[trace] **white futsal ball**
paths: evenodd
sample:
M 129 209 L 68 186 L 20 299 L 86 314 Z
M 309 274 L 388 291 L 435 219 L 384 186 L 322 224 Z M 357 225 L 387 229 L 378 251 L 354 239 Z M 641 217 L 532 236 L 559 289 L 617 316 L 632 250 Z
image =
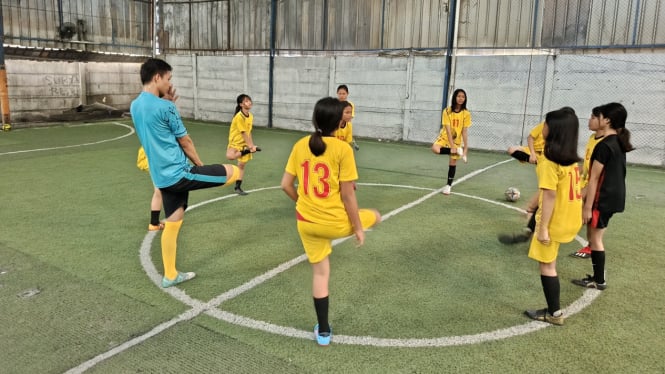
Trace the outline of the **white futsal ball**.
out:
M 518 201 L 521 195 L 520 190 L 515 187 L 509 187 L 505 192 L 504 194 L 507 201 L 513 202 Z

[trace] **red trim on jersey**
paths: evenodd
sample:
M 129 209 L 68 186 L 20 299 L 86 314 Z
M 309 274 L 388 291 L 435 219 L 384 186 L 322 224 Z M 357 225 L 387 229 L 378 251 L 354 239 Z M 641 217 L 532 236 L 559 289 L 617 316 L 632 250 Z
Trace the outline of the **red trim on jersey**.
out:
M 592 216 L 590 224 L 591 227 L 596 228 L 597 228 L 598 223 L 600 216 L 600 211 L 596 209 L 593 209 L 592 212 Z
M 311 223 L 312 222 L 306 219 L 296 210 L 296 217 L 298 221 L 309 222 Z

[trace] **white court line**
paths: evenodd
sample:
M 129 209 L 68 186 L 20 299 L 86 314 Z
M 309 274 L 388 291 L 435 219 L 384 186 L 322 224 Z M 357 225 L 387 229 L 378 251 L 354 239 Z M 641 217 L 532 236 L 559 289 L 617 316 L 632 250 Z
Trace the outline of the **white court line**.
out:
M 461 196 L 468 198 L 474 199 L 493 204 L 521 212 L 525 214 L 528 213 L 523 209 L 504 203 L 477 196 L 460 193 L 452 192 L 453 194 Z M 586 246 L 588 244 L 587 241 L 578 235 L 576 235 L 575 238 L 582 246 Z
M 15 151 L 0 153 L 0 156 L 5 155 L 25 153 L 34 152 L 54 150 L 87 146 L 100 144 L 102 143 L 114 141 L 133 135 L 135 132 L 134 128 L 131 126 L 117 122 L 105 122 L 103 123 L 85 124 L 82 126 L 88 126 L 106 124 L 110 124 L 124 127 L 130 130 L 130 132 L 124 135 L 113 138 L 101 140 L 100 141 L 85 143 L 63 146 L 59 146 L 53 147 L 24 150 Z
M 203 313 L 230 323 L 258 330 L 295 338 L 312 339 L 312 332 L 273 324 L 237 315 L 217 309 L 219 305 L 257 286 L 306 260 L 306 256 L 303 254 L 274 268 L 263 274 L 204 303 L 191 297 L 176 287 L 161 289 L 183 303 L 193 308 L 166 322 L 159 325 L 147 333 L 130 340 L 71 369 L 66 373 L 80 373 L 113 356 L 141 343 L 180 322 L 190 320 Z M 367 336 L 355 336 L 335 335 L 335 343 L 340 344 L 368 345 L 384 347 L 438 347 L 467 344 L 473 344 L 493 340 L 503 339 L 536 331 L 548 327 L 549 323 L 532 321 L 524 324 L 478 334 L 424 339 L 390 339 Z M 140 248 L 140 261 L 148 276 L 156 286 L 160 287 L 161 277 L 151 260 L 150 254 L 151 244 L 157 232 L 148 232 Z M 426 188 L 391 184 L 359 183 L 359 185 L 417 189 L 433 191 L 418 199 L 381 216 L 383 221 L 440 194 L 442 189 L 433 190 Z M 576 314 L 599 296 L 601 291 L 588 289 L 582 296 L 563 311 L 568 315 Z M 470 173 L 458 179 L 456 185 L 494 167 L 513 161 L 508 159 Z M 227 195 L 190 206 L 188 210 L 221 200 L 238 196 Z M 514 209 L 514 207 L 478 197 L 478 199 Z M 276 186 L 247 191 L 252 192 L 281 188 Z M 333 241 L 334 246 L 351 237 L 347 237 Z M 453 193 L 465 197 L 476 197 L 457 193 Z

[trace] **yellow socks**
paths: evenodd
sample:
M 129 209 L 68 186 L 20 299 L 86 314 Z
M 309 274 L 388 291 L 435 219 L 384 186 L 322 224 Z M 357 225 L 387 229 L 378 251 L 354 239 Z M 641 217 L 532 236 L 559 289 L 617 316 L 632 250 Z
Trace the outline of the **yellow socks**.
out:
M 165 227 L 162 234 L 161 239 L 162 256 L 164 269 L 164 275 L 167 279 L 171 280 L 175 279 L 177 275 L 176 264 L 177 238 L 183 221 L 182 220 L 175 222 L 165 221 Z

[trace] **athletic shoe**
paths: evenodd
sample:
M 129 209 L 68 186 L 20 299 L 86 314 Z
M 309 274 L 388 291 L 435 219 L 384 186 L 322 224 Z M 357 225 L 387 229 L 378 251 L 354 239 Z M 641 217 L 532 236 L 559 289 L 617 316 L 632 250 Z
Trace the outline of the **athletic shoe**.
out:
M 559 316 L 554 316 L 549 314 L 547 308 L 539 310 L 526 310 L 524 313 L 526 316 L 534 320 L 545 322 L 560 326 L 564 324 L 565 319 L 562 312 Z
M 237 194 L 241 196 L 245 196 L 249 194 L 248 193 L 244 191 L 239 187 L 238 187 L 234 189 L 234 192 Z
M 330 345 L 332 334 L 332 328 L 330 328 L 331 332 L 321 333 L 319 335 L 319 324 L 316 324 L 314 328 L 314 332 L 318 346 L 326 346 Z
M 591 256 L 591 252 L 590 245 L 589 247 L 588 245 L 584 247 L 575 252 L 574 252 L 570 255 L 573 257 L 584 259 L 592 257 Z
M 148 231 L 156 231 L 163 230 L 165 226 L 165 224 L 163 223 L 158 223 L 160 224 L 156 225 L 149 224 L 148 229 Z
M 183 272 L 178 272 L 178 274 L 175 279 L 171 280 L 170 280 L 165 277 L 163 277 L 162 282 L 162 287 L 165 288 L 171 287 L 189 280 L 193 279 L 196 275 L 194 272 L 189 272 L 181 273 Z
M 526 242 L 530 240 L 532 233 L 528 228 L 524 228 L 521 232 L 505 234 L 499 234 L 498 239 L 502 244 L 506 244 L 508 245 Z
M 256 152 L 260 152 L 261 150 L 261 148 L 257 146 L 254 148 L 256 148 Z
M 582 279 L 574 279 L 573 278 L 572 283 L 586 288 L 592 288 L 600 290 L 604 290 L 608 287 L 607 286 L 606 282 L 602 283 L 597 283 L 594 279 L 592 275 L 587 274 L 587 277 Z
M 451 191 L 451 185 L 447 185 L 443 187 L 442 194 L 446 195 L 450 195 Z

